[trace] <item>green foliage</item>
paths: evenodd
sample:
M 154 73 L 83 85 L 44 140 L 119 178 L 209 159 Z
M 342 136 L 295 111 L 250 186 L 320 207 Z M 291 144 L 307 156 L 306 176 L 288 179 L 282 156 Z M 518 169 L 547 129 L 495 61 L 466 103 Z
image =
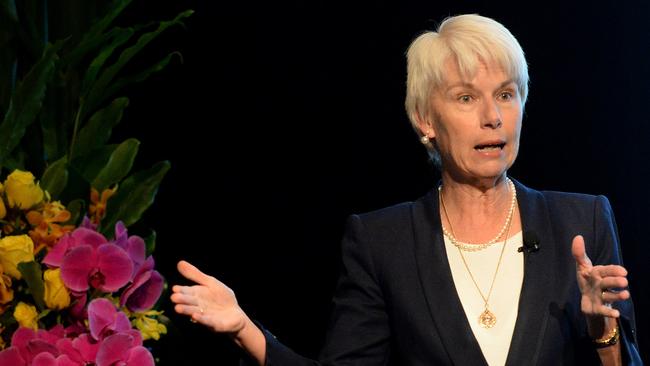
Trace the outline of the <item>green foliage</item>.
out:
M 106 236 L 111 234 L 114 227 L 118 220 L 123 221 L 126 227 L 138 221 L 142 215 L 153 202 L 160 183 L 170 168 L 170 162 L 164 161 L 155 164 L 153 167 L 147 170 L 135 173 L 123 181 L 115 197 L 108 202 L 107 211 L 108 213 L 102 225 L 102 231 Z
M 24 79 L 18 83 L 9 102 L 8 108 L 4 115 L 4 119 L 0 126 L 0 168 L 11 152 L 18 146 L 23 137 L 27 128 L 36 118 L 41 109 L 47 86 L 53 76 L 55 69 L 56 52 L 61 48 L 63 42 L 58 42 L 56 45 L 47 47 L 42 57 L 31 69 Z
M 92 187 L 96 188 L 100 192 L 114 184 L 120 182 L 128 173 L 131 169 L 139 148 L 139 141 L 132 139 L 128 139 L 122 143 L 113 151 L 108 160 L 97 175 L 92 182 Z
M 136 222 L 153 201 L 159 186 L 169 167 L 169 162 L 160 162 L 141 172 L 131 173 L 139 148 L 139 141 L 131 139 L 116 143 L 110 141 L 113 130 L 121 121 L 129 102 L 128 98 L 118 95 L 126 86 L 144 81 L 170 64 L 177 52 L 169 52 L 153 64 L 136 67 L 132 65 L 151 43 L 172 27 L 180 25 L 192 14 L 192 10 L 184 11 L 169 20 L 130 26 L 114 25 L 132 0 L 92 1 L 64 0 L 65 16 L 61 15 L 61 7 L 47 6 L 47 2 L 0 0 L 0 80 L 0 176 L 16 169 L 28 170 L 41 177 L 41 186 L 46 189 L 54 200 L 62 200 L 73 215 L 74 222 L 79 222 L 88 206 L 87 202 L 78 199 L 80 192 L 89 193 L 91 187 L 100 191 L 118 185 L 118 191 L 110 201 L 111 210 L 100 227 L 109 229 L 120 219 L 128 226 Z M 49 42 L 50 35 L 58 40 Z
M 49 192 L 51 196 L 57 197 L 63 190 L 67 184 L 68 180 L 67 160 L 67 156 L 63 156 L 62 158 L 47 167 L 41 179 L 41 187 L 45 190 Z
M 44 295 L 44 286 L 43 275 L 40 264 L 34 261 L 30 262 L 22 262 L 18 264 L 18 269 L 21 273 L 27 285 L 37 307 L 39 311 L 45 310 Z
M 152 230 L 150 235 L 145 238 L 144 239 L 146 246 L 146 255 L 148 256 L 152 254 L 155 250 L 157 234 L 156 231 Z

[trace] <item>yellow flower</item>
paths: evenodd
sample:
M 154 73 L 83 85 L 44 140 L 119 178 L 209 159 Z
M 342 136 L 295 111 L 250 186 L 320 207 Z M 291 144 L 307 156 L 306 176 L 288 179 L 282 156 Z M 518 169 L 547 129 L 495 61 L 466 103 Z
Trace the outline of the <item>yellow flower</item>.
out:
M 0 351 L 6 348 L 6 344 L 1 336 L 1 334 L 4 330 L 5 329 L 0 326 Z
M 0 263 L 0 314 L 2 314 L 5 310 L 3 306 L 4 305 L 12 301 L 14 297 L 12 286 L 12 281 L 10 277 L 4 274 L 2 265 Z
M 20 326 L 30 328 L 34 330 L 38 330 L 37 319 L 38 314 L 35 306 L 27 304 L 23 302 L 19 302 L 16 307 L 14 311 L 14 317 Z
M 114 195 L 118 188 L 118 185 L 116 185 L 112 188 L 108 188 L 103 190 L 100 197 L 99 193 L 96 189 L 91 187 L 91 202 L 89 206 L 89 213 L 94 224 L 99 224 L 101 220 L 105 217 L 106 213 L 107 201 Z
M 61 278 L 60 272 L 60 268 L 55 269 L 47 269 L 44 273 L 44 301 L 48 308 L 58 310 L 68 307 L 70 303 L 70 295 Z
M 34 253 L 37 254 L 41 249 L 53 247 L 63 235 L 74 230 L 74 225 L 59 225 L 70 220 L 71 215 L 59 201 L 53 202 L 46 202 L 36 210 L 29 211 L 26 215 L 28 222 L 34 228 L 28 232 L 35 245 Z
M 33 251 L 34 247 L 32 240 L 28 235 L 16 235 L 14 236 L 7 236 L 1 239 L 0 240 L 0 263 L 3 267 L 5 272 L 10 276 L 16 279 L 21 279 L 22 277 L 17 267 L 20 262 L 29 262 L 34 261 Z
M 3 196 L 2 193 L 4 192 L 4 188 L 1 182 L 0 185 L 0 219 L 3 219 L 6 215 L 6 209 L 3 198 L 1 197 Z
M 10 207 L 17 207 L 26 210 L 43 201 L 44 196 L 44 192 L 34 180 L 35 179 L 32 173 L 18 170 L 14 170 L 7 178 L 5 182 L 5 188 L 8 201 Z
M 144 340 L 152 339 L 159 340 L 161 334 L 166 334 L 167 330 L 165 325 L 158 322 L 158 320 L 147 316 L 157 316 L 162 314 L 162 311 L 151 310 L 143 313 L 135 313 L 136 318 L 131 322 L 135 327 L 140 330 Z

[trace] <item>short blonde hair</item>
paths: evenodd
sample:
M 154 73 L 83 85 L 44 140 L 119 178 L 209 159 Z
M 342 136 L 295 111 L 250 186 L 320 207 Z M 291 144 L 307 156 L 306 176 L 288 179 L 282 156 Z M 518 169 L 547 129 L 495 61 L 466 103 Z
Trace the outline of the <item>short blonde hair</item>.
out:
M 428 31 L 416 38 L 409 47 L 407 54 L 407 90 L 405 104 L 407 113 L 414 128 L 418 131 L 418 118 L 431 118 L 435 112 L 431 110 L 431 93 L 444 82 L 445 63 L 450 58 L 456 62 L 462 76 L 468 79 L 472 78 L 481 62 L 498 64 L 516 83 L 524 106 L 528 95 L 528 68 L 523 51 L 517 40 L 504 26 L 492 19 L 474 14 L 467 14 L 447 18 L 441 23 L 436 32 Z M 426 145 L 434 160 L 439 158 L 433 144 Z

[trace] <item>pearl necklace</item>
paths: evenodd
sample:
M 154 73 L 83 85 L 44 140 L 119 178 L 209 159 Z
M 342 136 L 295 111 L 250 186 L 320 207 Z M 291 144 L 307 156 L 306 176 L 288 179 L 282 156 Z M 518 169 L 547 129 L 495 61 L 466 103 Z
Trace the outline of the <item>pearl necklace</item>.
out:
M 443 225 L 443 230 L 450 240 L 458 249 L 463 263 L 471 279 L 484 302 L 484 311 L 479 315 L 478 322 L 481 327 L 488 329 L 494 327 L 497 321 L 497 316 L 489 309 L 489 301 L 496 279 L 502 260 L 511 226 L 514 209 L 516 202 L 516 193 L 514 185 L 510 179 L 506 178 L 509 187 L 513 193 L 513 203 L 511 203 L 511 207 L 506 220 L 505 231 L 506 235 L 497 264 L 487 296 L 483 294 L 467 263 L 463 254 L 461 246 L 457 243 L 454 235 L 447 234 Z M 449 222 L 451 229 L 453 233 L 453 227 L 441 193 L 441 188 L 439 188 L 439 199 L 446 217 Z M 495 242 L 502 235 L 503 229 L 494 240 Z M 482 249 L 492 244 L 488 243 L 479 245 L 485 245 Z M 479 249 L 469 250 L 472 251 L 481 250 Z
M 460 249 L 469 252 L 480 251 L 494 244 L 502 237 L 509 226 L 513 217 L 516 205 L 516 190 L 513 182 L 509 178 L 505 178 L 509 188 L 512 193 L 510 206 L 507 215 L 506 220 L 496 237 L 485 243 L 475 243 L 461 242 L 450 232 L 442 224 L 442 229 L 445 236 L 447 236 L 454 245 Z M 442 194 L 442 185 L 438 187 L 439 194 L 440 198 Z M 448 216 L 447 220 L 451 220 Z

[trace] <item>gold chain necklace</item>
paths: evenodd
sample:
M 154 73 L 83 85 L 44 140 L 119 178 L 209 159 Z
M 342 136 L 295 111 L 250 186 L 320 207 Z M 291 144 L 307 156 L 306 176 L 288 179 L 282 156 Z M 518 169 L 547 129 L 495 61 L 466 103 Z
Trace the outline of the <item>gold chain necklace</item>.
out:
M 448 236 L 450 240 L 458 249 L 465 267 L 484 302 L 484 311 L 479 316 L 478 320 L 481 327 L 491 329 L 496 323 L 497 317 L 489 309 L 489 301 L 502 260 L 510 230 L 512 221 L 510 218 L 507 222 L 506 234 L 501 252 L 499 258 L 487 296 L 484 295 L 476 281 L 465 259 L 461 249 L 455 242 L 456 241 L 452 224 L 442 197 L 441 191 L 439 188 L 439 199 L 450 226 L 452 232 L 452 236 Z
M 508 227 L 513 216 L 516 204 L 516 190 L 513 182 L 509 178 L 505 178 L 508 186 L 512 192 L 511 198 L 511 202 L 506 219 L 499 233 L 491 240 L 485 243 L 476 243 L 462 242 L 456 238 L 453 233 L 449 232 L 443 224 L 442 228 L 443 232 L 455 246 L 462 250 L 471 252 L 483 250 L 497 242 L 497 240 L 501 238 L 505 232 L 506 228 Z M 441 193 L 442 185 L 438 187 L 439 193 Z

